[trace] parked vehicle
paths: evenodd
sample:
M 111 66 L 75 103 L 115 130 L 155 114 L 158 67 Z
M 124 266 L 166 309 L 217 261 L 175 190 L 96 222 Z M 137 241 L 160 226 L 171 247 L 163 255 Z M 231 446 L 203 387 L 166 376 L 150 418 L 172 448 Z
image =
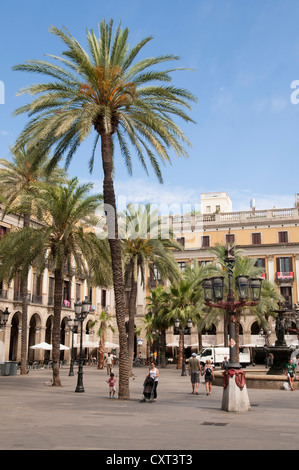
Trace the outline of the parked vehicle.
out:
M 216 366 L 220 365 L 224 360 L 225 356 L 229 361 L 229 356 L 230 352 L 228 347 L 209 347 L 211 348 L 206 348 L 196 357 L 199 359 L 202 366 L 206 364 L 206 360 L 210 360 L 212 365 Z M 239 347 L 239 361 L 242 366 L 245 366 L 250 363 L 250 353 L 249 348 L 245 347 Z

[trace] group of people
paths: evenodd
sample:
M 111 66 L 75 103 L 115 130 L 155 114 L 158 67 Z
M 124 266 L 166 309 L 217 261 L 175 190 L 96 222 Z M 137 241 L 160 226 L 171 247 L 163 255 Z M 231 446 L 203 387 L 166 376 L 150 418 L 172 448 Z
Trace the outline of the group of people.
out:
M 159 371 L 156 367 L 155 363 L 151 362 L 149 371 L 148 372 L 146 376 L 151 378 L 154 380 L 153 387 L 153 401 L 156 401 L 157 397 L 157 391 L 158 383 Z M 117 379 L 112 371 L 111 371 L 109 375 L 110 375 L 109 379 L 105 381 L 108 383 L 109 387 L 109 398 L 115 398 L 115 386 Z
M 214 372 L 214 368 L 209 359 L 202 369 L 199 359 L 198 360 L 195 353 L 193 353 L 188 363 L 188 371 L 190 376 L 192 388 L 192 394 L 199 395 L 199 391 L 200 375 L 204 376 L 204 379 L 206 391 L 206 395 L 211 395 L 212 384 L 215 379 Z M 113 358 L 109 353 L 106 359 L 107 373 L 111 377 L 106 381 L 109 385 L 109 398 L 115 398 L 115 384 L 117 380 L 112 372 Z M 154 361 L 151 361 L 149 370 L 145 376 L 154 379 L 153 393 L 155 402 L 157 398 L 157 391 L 159 375 L 159 371 Z M 289 384 L 292 391 L 294 390 L 294 380 L 296 380 L 296 365 L 291 360 L 286 364 L 285 373 L 288 378 Z M 221 369 L 226 369 L 229 364 L 226 356 L 221 365 Z
M 188 369 L 191 381 L 192 389 L 192 394 L 200 395 L 199 394 L 200 373 L 204 377 L 206 392 L 207 395 L 211 395 L 212 384 L 215 379 L 214 373 L 214 369 L 210 361 L 211 360 L 207 360 L 205 365 L 202 370 L 200 362 L 197 358 L 194 352 L 189 360 L 188 365 Z

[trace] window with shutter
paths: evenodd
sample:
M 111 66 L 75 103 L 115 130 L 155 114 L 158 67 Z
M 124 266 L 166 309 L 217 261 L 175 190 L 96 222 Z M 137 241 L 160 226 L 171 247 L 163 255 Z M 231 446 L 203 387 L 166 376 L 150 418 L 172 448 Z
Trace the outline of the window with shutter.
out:
M 106 294 L 106 290 L 104 289 L 102 289 L 101 292 L 101 305 L 102 307 L 106 307 L 106 298 L 107 298 Z
M 288 243 L 288 232 L 286 231 L 282 231 L 278 232 L 278 243 Z
M 182 238 L 177 238 L 177 242 L 181 244 L 183 246 L 185 246 L 185 237 L 180 237 Z
M 254 245 L 261 244 L 261 233 L 254 233 L 250 234 L 252 235 L 252 244 Z
M 201 239 L 202 243 L 202 247 L 209 247 L 210 245 L 210 237 L 208 236 L 202 236 Z
M 184 272 L 186 268 L 186 262 L 178 262 L 178 264 L 182 272 Z
M 292 257 L 280 257 L 276 259 L 277 274 L 277 278 L 278 280 L 282 280 L 293 279 L 293 266 Z
M 265 268 L 265 258 L 258 258 L 255 264 L 256 267 Z
M 293 302 L 292 301 L 292 288 L 288 286 L 284 286 L 286 287 L 280 287 L 280 291 L 281 295 L 285 298 L 285 303 L 282 307 L 286 308 L 292 309 Z
M 233 234 L 226 234 L 226 244 L 231 244 L 235 243 L 235 235 Z

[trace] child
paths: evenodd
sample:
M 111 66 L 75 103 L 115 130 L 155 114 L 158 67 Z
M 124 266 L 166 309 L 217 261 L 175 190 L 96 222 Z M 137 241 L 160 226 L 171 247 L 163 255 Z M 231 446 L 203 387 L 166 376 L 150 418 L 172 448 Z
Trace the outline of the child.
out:
M 115 384 L 117 380 L 114 376 L 114 374 L 112 373 L 110 373 L 110 378 L 107 380 L 106 381 L 109 385 L 109 398 L 115 398 Z

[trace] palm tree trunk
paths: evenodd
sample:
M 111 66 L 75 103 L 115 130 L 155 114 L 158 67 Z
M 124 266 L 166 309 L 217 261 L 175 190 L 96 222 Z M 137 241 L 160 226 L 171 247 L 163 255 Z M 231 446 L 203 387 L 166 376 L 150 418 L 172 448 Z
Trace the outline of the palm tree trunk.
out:
M 147 339 L 146 350 L 146 363 L 150 364 L 151 354 L 151 340 L 149 339 Z
M 22 319 L 21 342 L 21 357 L 20 374 L 24 376 L 27 372 L 27 357 L 28 351 L 27 338 L 27 334 L 28 326 L 27 328 L 28 320 L 28 274 L 21 281 L 21 289 L 22 309 L 22 313 L 21 317 Z
M 202 330 L 198 327 L 197 331 L 198 339 L 198 349 L 199 353 L 201 351 L 203 347 L 202 346 Z
M 166 368 L 166 335 L 166 331 L 164 328 L 161 332 L 161 368 Z
M 60 351 L 61 333 L 60 329 L 61 317 L 61 311 L 63 292 L 63 277 L 61 269 L 55 269 L 54 274 L 54 319 L 53 324 L 52 347 L 53 375 L 53 386 L 61 386 L 61 383 L 59 373 Z
M 98 369 L 103 369 L 104 365 L 104 361 L 105 345 L 107 333 L 106 329 L 106 325 L 105 322 L 101 322 L 100 328 L 102 329 L 102 333 L 100 337 L 100 342 L 98 350 L 98 356 L 99 354 L 98 361 Z
M 183 357 L 183 334 L 182 330 L 180 330 L 179 339 L 178 357 L 177 360 L 177 369 L 182 369 Z
M 129 299 L 129 313 L 128 336 L 128 354 L 130 362 L 129 363 L 129 375 L 132 376 L 133 358 L 134 348 L 135 326 L 136 300 L 137 302 L 137 282 L 134 277 L 134 266 L 132 266 L 131 281 L 131 289 Z
M 27 339 L 28 321 L 28 272 L 25 277 L 21 281 L 21 288 L 22 310 L 22 321 L 21 344 L 21 362 L 20 371 L 21 375 L 25 375 L 27 372 L 27 367 L 28 343 Z M 30 215 L 24 213 L 23 227 L 28 227 L 30 224 Z
M 116 317 L 119 336 L 119 343 L 120 347 L 119 354 L 119 393 L 118 398 L 126 400 L 130 399 L 129 384 L 129 363 L 127 341 L 125 322 L 125 311 L 124 284 L 122 267 L 121 246 L 118 237 L 118 229 L 115 194 L 112 176 L 113 166 L 113 161 L 112 138 L 111 134 L 101 134 L 101 144 L 102 160 L 104 175 L 103 192 L 106 215 L 107 215 L 108 239 L 110 247 L 112 264 L 113 280 L 116 310 Z

